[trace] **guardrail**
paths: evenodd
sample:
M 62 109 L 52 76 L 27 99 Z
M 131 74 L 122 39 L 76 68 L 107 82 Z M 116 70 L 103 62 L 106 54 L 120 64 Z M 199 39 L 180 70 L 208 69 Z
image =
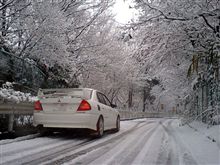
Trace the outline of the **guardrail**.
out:
M 27 115 L 31 115 L 33 114 L 34 104 L 29 102 L 24 102 L 20 103 L 17 103 L 19 104 L 13 103 L 7 103 L 1 104 L 0 102 L 0 114 L 14 114 Z
M 0 114 L 15 114 L 28 115 L 32 115 L 33 113 L 34 108 L 34 104 L 29 102 L 23 102 L 21 103 L 17 103 L 19 104 L 13 103 L 7 103 L 1 104 L 0 102 Z M 169 112 L 147 112 L 135 111 L 131 111 L 119 110 L 119 112 L 121 116 L 122 119 L 128 119 L 144 117 L 154 118 L 155 117 L 171 117 L 176 114 Z
M 14 115 L 33 115 L 34 104 L 29 102 L 23 102 L 18 104 L 14 103 L 10 103 L 11 102 L 7 103 L 0 103 L 0 115 L 9 115 L 9 118 L 8 123 L 4 123 L 7 124 L 8 124 L 8 132 L 12 132 L 13 131 Z
M 33 103 L 25 102 L 21 103 L 17 103 L 19 104 L 13 103 L 0 103 L 0 116 L 1 114 L 5 114 L 9 115 L 8 132 L 13 131 L 14 114 L 15 115 L 33 115 L 34 105 Z M 165 112 L 149 112 L 131 111 L 119 110 L 121 120 L 126 120 L 140 118 L 152 118 L 169 117 L 173 117 L 177 114 L 170 112 L 163 113 Z
M 175 113 L 171 112 L 148 112 L 132 111 L 128 111 L 120 110 L 119 112 L 122 120 L 132 119 L 139 118 L 155 118 L 170 117 L 175 117 L 176 115 Z

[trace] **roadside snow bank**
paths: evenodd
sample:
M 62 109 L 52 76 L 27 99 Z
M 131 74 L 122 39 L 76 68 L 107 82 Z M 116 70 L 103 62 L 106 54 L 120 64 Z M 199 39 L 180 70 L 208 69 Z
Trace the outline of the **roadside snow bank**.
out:
M 13 83 L 10 82 L 6 82 L 5 85 L 4 83 L 0 89 L 0 102 L 13 102 L 17 103 L 24 102 L 33 102 L 37 100 L 37 97 L 32 97 L 30 93 L 24 93 L 19 91 L 15 91 L 13 88 Z
M 173 134 L 175 138 L 174 139 L 176 142 L 180 147 L 180 149 L 176 149 L 180 156 L 181 155 L 179 164 L 191 164 L 206 165 L 204 164 L 211 165 L 219 165 L 220 163 L 220 157 L 219 134 L 219 126 L 214 126 L 209 128 L 208 129 L 206 124 L 196 121 L 189 124 L 181 125 L 181 121 L 176 120 L 176 122 L 172 122 L 171 129 L 172 130 L 171 134 Z M 188 155 L 191 155 L 193 159 L 197 163 L 186 163 L 189 159 Z
M 220 125 L 220 115 L 216 115 L 214 116 L 213 116 L 212 120 L 212 124 L 215 125 Z
M 205 136 L 209 139 L 213 141 L 214 143 L 215 141 L 220 148 L 220 125 L 216 125 L 209 127 L 208 128 L 207 124 L 197 121 L 193 121 L 192 123 L 188 124 L 189 126 L 190 127 L 201 134 Z

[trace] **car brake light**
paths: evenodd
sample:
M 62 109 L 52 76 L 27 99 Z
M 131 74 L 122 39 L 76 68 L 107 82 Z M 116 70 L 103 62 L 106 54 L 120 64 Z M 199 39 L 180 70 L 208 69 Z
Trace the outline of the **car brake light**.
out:
M 35 110 L 41 111 L 42 110 L 43 110 L 42 106 L 39 100 L 37 102 L 36 100 L 34 104 Z
M 82 100 L 77 110 L 78 111 L 86 111 L 91 110 L 91 106 L 90 105 L 86 100 Z

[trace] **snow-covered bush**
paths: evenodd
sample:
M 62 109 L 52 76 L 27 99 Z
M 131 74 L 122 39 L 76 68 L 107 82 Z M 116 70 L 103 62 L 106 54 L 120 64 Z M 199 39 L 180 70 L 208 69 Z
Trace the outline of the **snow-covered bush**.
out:
M 2 85 L 2 88 L 0 88 L 0 102 L 13 102 L 17 103 L 24 102 L 34 102 L 37 98 L 30 95 L 32 94 L 28 93 L 24 93 L 20 91 L 15 91 L 13 88 L 13 83 L 9 82 L 6 82 L 6 83 Z
M 216 115 L 212 117 L 212 122 L 211 120 L 212 124 L 213 125 L 219 125 L 220 123 L 220 115 Z

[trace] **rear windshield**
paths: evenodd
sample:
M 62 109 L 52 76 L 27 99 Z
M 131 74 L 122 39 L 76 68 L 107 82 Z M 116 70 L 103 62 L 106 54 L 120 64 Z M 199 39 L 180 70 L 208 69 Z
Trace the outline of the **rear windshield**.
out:
M 70 96 L 77 97 L 85 99 L 91 99 L 92 92 L 93 91 L 89 89 L 85 89 L 69 88 L 64 88 L 60 89 L 39 89 L 38 96 L 41 97 L 45 96 L 50 98 L 53 97 Z

